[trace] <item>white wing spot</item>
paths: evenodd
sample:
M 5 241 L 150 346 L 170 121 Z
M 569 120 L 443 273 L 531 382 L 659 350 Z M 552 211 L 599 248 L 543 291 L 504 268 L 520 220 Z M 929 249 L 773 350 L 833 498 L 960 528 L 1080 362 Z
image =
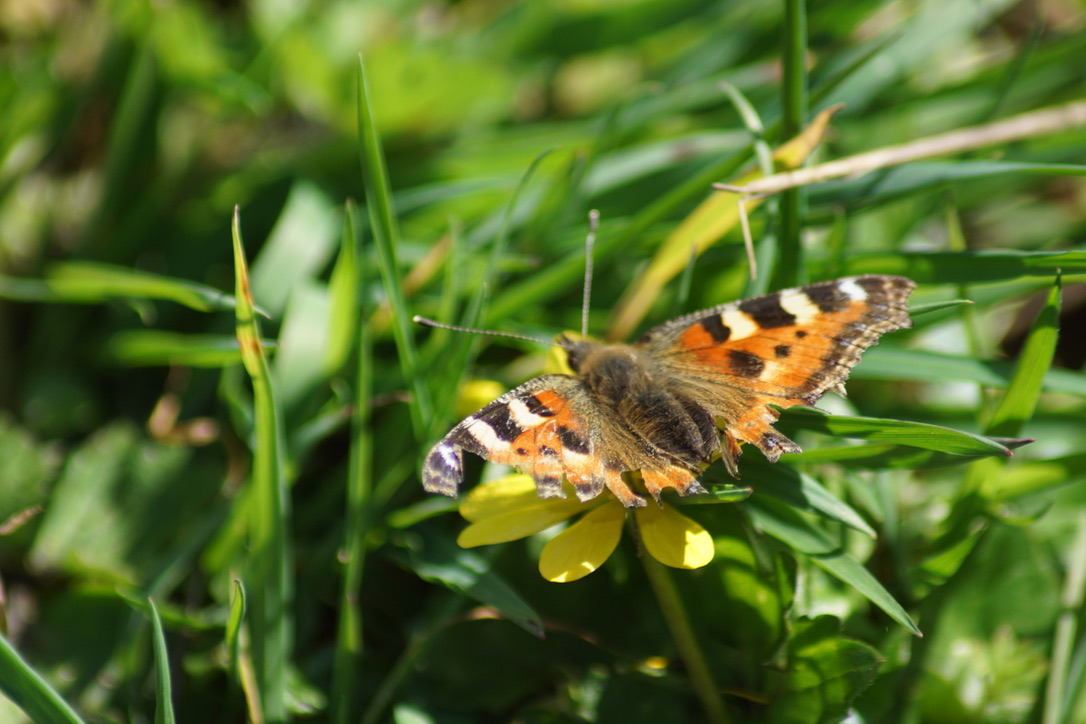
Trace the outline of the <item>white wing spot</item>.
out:
M 852 279 L 847 279 L 839 281 L 838 289 L 852 300 L 864 300 L 868 296 L 867 292 Z
M 796 290 L 789 293 L 780 295 L 779 300 L 781 307 L 796 318 L 796 324 L 805 325 L 816 319 L 821 313 L 819 309 L 802 290 Z
M 730 329 L 729 341 L 745 339 L 759 333 L 761 328 L 755 320 L 747 314 L 737 309 L 724 311 L 721 315 L 721 319 L 724 325 Z
M 448 468 L 456 469 L 459 465 L 459 460 L 454 447 L 455 446 L 442 444 L 438 446 L 437 451 Z
M 508 404 L 508 409 L 511 417 L 521 428 L 530 429 L 535 427 L 545 422 L 548 418 L 533 413 L 521 399 L 511 399 Z
M 504 450 L 509 447 L 509 443 L 499 438 L 497 434 L 491 425 L 485 421 L 481 420 L 477 420 L 471 426 L 467 428 L 467 431 L 484 449 L 492 451 Z

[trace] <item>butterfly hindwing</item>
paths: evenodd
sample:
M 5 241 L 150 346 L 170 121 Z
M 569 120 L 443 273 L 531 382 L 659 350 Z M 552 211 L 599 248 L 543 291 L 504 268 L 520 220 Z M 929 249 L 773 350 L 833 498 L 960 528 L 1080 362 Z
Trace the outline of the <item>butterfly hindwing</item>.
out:
M 493 401 L 461 422 L 432 449 L 423 466 L 423 485 L 426 490 L 455 496 L 463 477 L 461 450 L 466 450 L 495 463 L 509 465 L 533 477 L 541 497 L 564 497 L 562 486 L 563 478 L 572 484 L 579 499 L 586 500 L 596 497 L 605 486 L 623 485 L 617 471 L 601 463 L 601 436 L 598 411 L 576 378 L 564 375 L 545 375 L 530 381 Z

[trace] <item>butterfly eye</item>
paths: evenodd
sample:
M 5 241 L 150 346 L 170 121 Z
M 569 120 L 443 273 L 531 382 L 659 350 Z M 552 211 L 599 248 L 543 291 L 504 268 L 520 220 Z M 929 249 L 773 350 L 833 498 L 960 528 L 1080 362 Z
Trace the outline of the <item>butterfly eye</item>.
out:
M 566 348 L 567 358 L 567 363 L 574 373 L 579 373 L 583 360 L 583 348 L 579 345 Z

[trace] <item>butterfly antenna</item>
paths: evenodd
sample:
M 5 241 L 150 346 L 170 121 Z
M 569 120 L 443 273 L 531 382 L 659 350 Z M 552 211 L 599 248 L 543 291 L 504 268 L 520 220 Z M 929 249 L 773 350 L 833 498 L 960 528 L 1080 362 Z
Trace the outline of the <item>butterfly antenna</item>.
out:
M 589 230 L 585 244 L 586 250 L 585 254 L 586 258 L 585 278 L 583 292 L 582 317 L 582 324 L 581 335 L 582 339 L 586 339 L 588 334 L 588 323 L 593 271 L 593 248 L 599 222 L 599 210 L 590 210 L 589 215 Z
M 416 323 L 435 328 L 467 333 L 510 338 L 539 343 L 548 346 L 556 345 L 566 347 L 561 343 L 519 334 L 497 331 L 485 330 L 458 326 L 441 323 L 422 316 L 416 315 L 412 321 Z

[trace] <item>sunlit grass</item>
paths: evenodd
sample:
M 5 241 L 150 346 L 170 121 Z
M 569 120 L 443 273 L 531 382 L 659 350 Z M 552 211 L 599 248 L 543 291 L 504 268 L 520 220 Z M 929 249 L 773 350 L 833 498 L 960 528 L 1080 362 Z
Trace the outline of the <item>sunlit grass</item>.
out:
M 751 278 L 736 194 L 711 187 L 873 151 L 1080 100 L 1084 11 L 1073 3 L 1002 8 L 973 3 L 910 6 L 825 3 L 458 4 L 389 8 L 345 1 L 283 11 L 182 1 L 163 5 L 74 4 L 50 18 L 0 13 L 7 46 L 0 226 L 0 716 L 48 721 L 361 720 L 632 721 L 698 711 L 709 721 L 928 721 L 1082 720 L 1083 484 L 1086 474 L 1081 290 L 1086 279 L 1081 124 L 823 183 L 746 202 L 758 276 Z M 735 482 L 715 463 L 702 477 L 712 496 L 665 498 L 666 510 L 698 533 L 697 570 L 644 568 L 636 527 L 608 517 L 606 556 L 594 550 L 591 575 L 557 586 L 539 575 L 559 550 L 562 575 L 581 552 L 562 523 L 511 542 L 463 549 L 458 502 L 421 493 L 418 465 L 471 389 L 508 389 L 546 370 L 546 346 L 413 326 L 413 315 L 545 339 L 580 326 L 588 210 L 600 210 L 589 334 L 627 342 L 655 323 L 764 289 L 854 274 L 897 274 L 916 280 L 911 330 L 887 334 L 853 373 L 847 400 L 825 399 L 831 414 L 785 411 L 779 427 L 805 449 L 772 465 L 747 448 Z M 504 474 L 467 455 L 465 489 Z

